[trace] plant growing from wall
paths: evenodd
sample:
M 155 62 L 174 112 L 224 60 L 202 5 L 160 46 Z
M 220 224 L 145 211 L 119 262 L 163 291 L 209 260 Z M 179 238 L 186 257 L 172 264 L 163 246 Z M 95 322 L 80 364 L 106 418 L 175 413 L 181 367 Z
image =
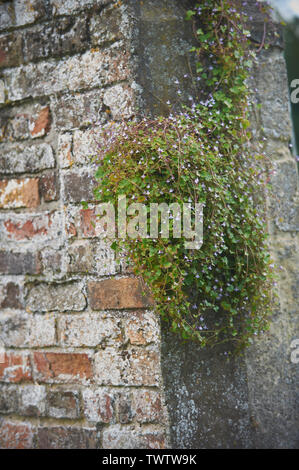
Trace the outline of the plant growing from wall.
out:
M 153 293 L 157 311 L 169 324 L 171 331 L 178 333 L 183 340 L 196 340 L 202 347 L 232 340 L 239 350 L 251 342 L 253 336 L 267 329 L 272 303 L 273 268 L 267 246 L 264 194 L 266 184 L 265 161 L 262 155 L 251 155 L 249 151 L 248 90 L 245 83 L 251 64 L 251 52 L 248 46 L 248 32 L 244 27 L 244 18 L 229 0 L 203 0 L 187 13 L 187 19 L 195 21 L 198 46 L 192 49 L 197 58 L 196 74 L 201 84 L 201 92 L 189 106 L 183 106 L 181 112 L 166 117 L 123 123 L 113 133 L 98 158 L 97 178 L 100 182 L 95 194 L 101 202 L 111 202 L 117 206 L 118 195 L 126 194 L 128 204 L 135 202 L 177 203 L 198 202 L 204 204 L 204 241 L 200 250 L 186 250 L 184 238 L 173 238 L 174 218 L 170 222 L 170 238 L 136 238 L 116 239 L 111 246 L 118 251 L 125 251 L 133 263 L 135 275 L 141 275 Z

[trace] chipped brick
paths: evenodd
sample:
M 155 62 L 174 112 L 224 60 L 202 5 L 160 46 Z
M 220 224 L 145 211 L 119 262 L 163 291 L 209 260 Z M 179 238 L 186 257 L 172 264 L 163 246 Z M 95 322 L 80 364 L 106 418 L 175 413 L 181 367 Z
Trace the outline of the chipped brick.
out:
M 153 301 L 146 286 L 144 286 L 140 279 L 134 278 L 123 278 L 121 279 L 113 279 L 98 281 L 93 281 L 88 284 L 88 290 L 91 308 L 95 310 L 116 309 L 132 309 L 145 308 L 153 304 Z

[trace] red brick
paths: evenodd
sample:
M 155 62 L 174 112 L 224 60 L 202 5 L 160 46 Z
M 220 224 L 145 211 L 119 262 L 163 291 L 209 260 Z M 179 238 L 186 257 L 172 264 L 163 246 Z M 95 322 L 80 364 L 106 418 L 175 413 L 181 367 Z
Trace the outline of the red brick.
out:
M 118 309 L 129 309 L 146 308 L 153 304 L 153 300 L 147 288 L 143 284 L 141 280 L 136 278 L 123 278 L 121 279 L 111 279 L 107 280 L 90 282 L 88 286 L 88 290 L 91 308 L 95 310 Z
M 48 106 L 41 110 L 37 118 L 30 126 L 31 127 L 30 131 L 31 135 L 33 138 L 40 137 L 44 135 L 49 131 L 51 122 L 50 115 L 50 110 Z
M 94 208 L 82 209 L 75 215 L 75 224 L 77 227 L 79 232 L 81 232 L 82 237 L 85 238 L 102 237 L 102 225 L 99 223 L 100 219 L 96 213 L 97 209 L 96 207 L 92 207 Z
M 9 421 L 4 421 L 0 422 L 0 449 L 28 449 L 33 448 L 33 431 L 31 425 L 23 423 L 23 424 L 18 423 Z
M 49 230 L 55 217 L 55 212 L 51 212 L 51 213 L 34 216 L 28 216 L 27 220 L 21 219 L 17 217 L 8 219 L 1 222 L 0 231 L 2 227 L 4 234 L 4 238 L 17 241 L 22 240 L 30 240 L 36 237 L 47 237 L 49 234 Z M 57 226 L 57 216 L 55 223 Z
M 75 382 L 92 378 L 92 366 L 91 361 L 87 354 L 73 353 L 65 353 L 35 352 L 33 356 L 35 369 L 36 369 L 38 380 L 45 382 Z
M 6 352 L 4 355 L 4 362 L 0 364 L 0 381 L 7 382 L 18 383 L 22 381 L 32 381 L 32 377 L 30 359 L 28 354 L 22 353 Z
M 42 449 L 92 449 L 98 447 L 98 432 L 94 429 L 83 428 L 67 426 L 56 426 L 54 427 L 42 427 L 38 429 L 37 436 L 37 448 Z
M 39 189 L 41 197 L 43 197 L 44 201 L 48 202 L 56 200 L 59 198 L 58 183 L 57 173 L 51 173 L 42 176 L 39 181 Z
M 95 210 L 93 209 L 82 209 L 80 212 L 80 225 L 82 233 L 83 236 L 88 238 L 89 237 L 95 237 L 96 235 L 96 228 L 95 230 L 96 219 Z
M 79 207 L 72 207 L 67 213 L 66 229 L 70 237 L 76 236 L 78 234 L 80 238 L 93 238 L 102 236 L 102 228 L 100 223 L 98 223 L 100 219 L 99 218 L 96 213 L 97 209 L 96 207 L 91 207 L 90 204 L 88 209 L 82 209 Z
M 72 222 L 68 221 L 67 222 L 65 228 L 67 234 L 69 238 L 75 237 L 77 235 L 77 231 L 75 226 Z
M 37 207 L 39 204 L 38 178 L 25 178 L 23 179 L 18 179 L 6 180 L 0 181 L 0 208 L 18 208 L 22 207 L 33 208 Z

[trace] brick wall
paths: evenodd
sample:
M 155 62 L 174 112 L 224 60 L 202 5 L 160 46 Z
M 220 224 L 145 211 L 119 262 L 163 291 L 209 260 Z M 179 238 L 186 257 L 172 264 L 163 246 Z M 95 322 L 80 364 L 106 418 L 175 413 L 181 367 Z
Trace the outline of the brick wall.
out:
M 0 321 L 1 335 L 6 351 L 0 366 L 0 448 L 164 448 L 167 444 L 167 418 L 163 400 L 160 360 L 160 322 L 151 308 L 151 299 L 141 296 L 142 286 L 125 265 L 116 263 L 113 252 L 98 236 L 93 198 L 94 170 L 91 157 L 96 154 L 99 143 L 97 130 L 110 121 L 132 116 L 135 101 L 134 82 L 130 57 L 132 52 L 131 19 L 128 5 L 105 0 L 13 0 L 0 3 Z M 82 200 L 91 202 L 88 209 L 82 209 Z

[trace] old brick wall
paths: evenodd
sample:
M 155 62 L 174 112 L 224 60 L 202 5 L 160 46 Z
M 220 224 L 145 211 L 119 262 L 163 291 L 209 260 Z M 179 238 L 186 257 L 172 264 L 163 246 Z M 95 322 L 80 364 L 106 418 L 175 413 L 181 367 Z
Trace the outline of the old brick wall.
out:
M 133 447 L 162 448 L 167 446 L 167 414 L 164 407 L 160 361 L 160 326 L 147 298 L 142 297 L 140 281 L 134 279 L 125 265 L 116 263 L 113 253 L 98 235 L 92 189 L 94 168 L 90 158 L 97 152 L 99 129 L 110 121 L 132 116 L 137 94 L 134 78 L 132 19 L 128 2 L 116 2 L 104 0 L 14 0 L 0 3 L 0 288 L 0 329 L 6 352 L 0 365 L 0 448 L 98 448 Z M 81 200 L 90 202 L 89 209 L 82 209 Z

